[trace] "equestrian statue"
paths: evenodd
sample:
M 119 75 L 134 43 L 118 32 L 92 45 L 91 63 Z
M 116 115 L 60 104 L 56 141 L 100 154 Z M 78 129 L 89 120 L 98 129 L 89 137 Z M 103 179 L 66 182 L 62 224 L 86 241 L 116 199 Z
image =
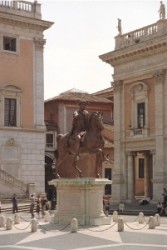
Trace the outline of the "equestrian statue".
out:
M 87 102 L 83 100 L 79 102 L 79 109 L 74 112 L 73 117 L 72 128 L 70 132 L 65 134 L 59 134 L 57 137 L 57 160 L 56 165 L 57 173 L 57 177 L 61 178 L 61 168 L 66 160 L 66 169 L 72 167 L 75 169 L 75 177 L 85 177 L 83 171 L 79 168 L 78 164 L 79 160 L 81 161 L 80 157 L 83 153 L 87 153 L 88 157 L 92 154 L 96 155 L 95 156 L 94 170 L 95 169 L 94 177 L 99 178 L 101 171 L 102 167 L 102 163 L 104 160 L 104 155 L 103 151 L 104 145 L 104 141 L 103 137 L 101 133 L 104 128 L 101 113 L 97 111 L 90 113 L 85 109 Z M 68 161 L 69 155 L 72 159 L 71 166 L 70 165 L 70 161 Z M 85 169 L 88 166 L 84 166 Z M 88 177 L 90 176 L 85 176 Z

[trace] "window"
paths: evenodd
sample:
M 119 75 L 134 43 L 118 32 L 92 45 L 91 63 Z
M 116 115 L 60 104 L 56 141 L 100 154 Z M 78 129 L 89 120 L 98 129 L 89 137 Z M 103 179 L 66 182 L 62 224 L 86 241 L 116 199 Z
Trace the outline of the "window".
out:
M 138 136 L 147 137 L 149 132 L 148 127 L 148 87 L 147 83 L 141 82 L 136 82 L 136 83 L 131 85 L 130 87 L 131 99 L 131 117 L 129 120 L 130 128 L 131 128 L 130 132 L 130 136 Z
M 138 103 L 137 106 L 137 120 L 138 128 L 144 128 L 145 124 L 145 103 Z
M 7 84 L 9 85 L 4 85 L 4 87 L 1 87 L 0 92 L 0 101 L 1 99 L 0 106 L 0 126 L 15 127 L 20 127 L 21 125 L 21 106 L 22 102 L 21 95 L 21 89 L 14 85 L 13 85 Z
M 105 168 L 105 178 L 110 179 L 108 180 L 112 180 L 112 169 L 110 168 Z M 112 185 L 111 184 L 107 184 L 106 186 L 105 184 L 105 195 L 111 195 L 112 191 Z
M 5 108 L 4 113 L 4 125 L 7 126 L 14 126 L 12 127 L 16 126 L 16 99 L 6 98 L 5 97 L 4 110 Z
M 3 48 L 4 50 L 16 52 L 16 38 L 8 37 L 3 37 Z
M 139 164 L 138 170 L 138 174 L 139 178 L 142 178 L 143 180 L 144 176 L 144 158 L 140 158 L 139 161 L 138 165 Z
M 53 142 L 54 136 L 53 138 L 53 133 L 47 133 L 46 136 L 46 148 L 53 148 L 54 144 Z

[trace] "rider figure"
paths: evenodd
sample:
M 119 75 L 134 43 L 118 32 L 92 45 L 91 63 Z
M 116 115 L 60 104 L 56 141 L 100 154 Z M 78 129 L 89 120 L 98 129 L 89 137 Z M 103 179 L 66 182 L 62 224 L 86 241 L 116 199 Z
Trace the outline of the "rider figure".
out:
M 83 100 L 82 99 L 79 103 L 79 109 L 75 111 L 74 110 L 73 117 L 73 121 L 72 126 L 71 135 L 77 136 L 80 139 L 82 139 L 85 133 L 88 129 L 89 123 L 89 112 L 85 109 L 86 107 L 87 102 Z
M 89 123 L 89 112 L 85 109 L 87 102 L 83 100 L 82 99 L 79 103 L 79 109 L 75 111 L 74 110 L 73 117 L 72 128 L 69 134 L 67 144 L 72 150 L 77 151 L 78 151 L 81 142 L 82 144 L 83 140 L 85 134 L 88 129 Z

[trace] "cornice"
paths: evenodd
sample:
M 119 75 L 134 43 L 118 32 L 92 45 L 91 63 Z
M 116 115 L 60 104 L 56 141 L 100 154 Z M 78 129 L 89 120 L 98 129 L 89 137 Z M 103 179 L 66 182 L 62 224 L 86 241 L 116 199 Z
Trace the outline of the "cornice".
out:
M 0 24 L 4 24 L 17 27 L 23 27 L 29 29 L 35 30 L 42 31 L 42 32 L 47 29 L 53 25 L 53 22 L 46 21 L 39 19 L 32 18 L 28 17 L 21 16 L 13 14 L 6 13 L 2 12 L 0 12 Z
M 162 40 L 162 37 L 159 37 L 159 39 L 153 40 L 153 39 L 149 41 L 143 42 L 141 44 L 137 45 L 133 45 L 122 49 L 116 50 L 100 56 L 100 59 L 105 62 L 110 64 L 110 65 L 114 66 L 141 59 L 142 58 L 146 58 L 146 57 L 158 54 L 165 52 L 167 52 L 167 36 L 164 36 Z

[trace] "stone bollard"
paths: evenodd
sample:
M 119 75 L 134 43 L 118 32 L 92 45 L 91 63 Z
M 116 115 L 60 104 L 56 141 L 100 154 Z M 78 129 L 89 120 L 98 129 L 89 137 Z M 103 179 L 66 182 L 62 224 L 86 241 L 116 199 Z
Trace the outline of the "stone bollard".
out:
M 153 216 L 150 216 L 149 219 L 149 229 L 154 229 L 155 227 L 155 221 Z
M 5 227 L 6 219 L 7 218 L 3 215 L 0 215 L 0 227 Z
M 118 222 L 118 213 L 119 212 L 115 211 L 113 213 L 113 222 Z
M 49 222 L 50 220 L 50 215 L 49 211 L 45 211 L 44 214 L 44 222 Z
M 71 221 L 71 228 L 70 232 L 72 233 L 76 233 L 78 230 L 78 220 L 75 218 L 74 217 Z
M 119 218 L 118 221 L 118 232 L 120 232 L 124 231 L 124 222 L 122 218 Z
M 36 232 L 37 230 L 37 221 L 34 217 L 31 221 L 31 232 Z
M 155 214 L 154 217 L 155 226 L 160 226 L 160 218 L 159 214 Z
M 140 212 L 138 218 L 139 225 L 140 224 L 144 224 L 145 219 L 144 216 L 143 212 Z
M 12 227 L 13 223 L 12 218 L 8 217 L 6 221 L 6 229 L 8 230 L 12 230 Z
M 20 218 L 19 214 L 16 213 L 14 216 L 14 224 L 20 224 Z

